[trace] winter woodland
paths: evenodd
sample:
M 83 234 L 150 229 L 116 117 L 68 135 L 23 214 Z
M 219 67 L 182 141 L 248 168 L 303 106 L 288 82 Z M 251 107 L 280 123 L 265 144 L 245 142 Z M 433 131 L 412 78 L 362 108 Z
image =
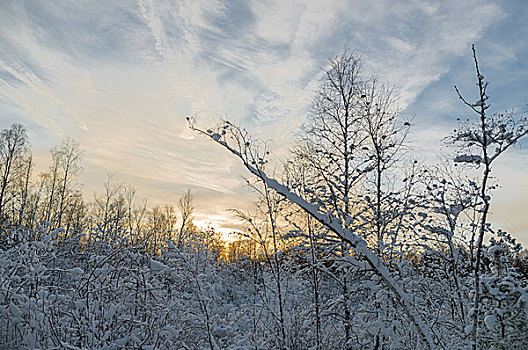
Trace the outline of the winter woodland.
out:
M 467 106 L 468 118 L 453 124 L 455 130 L 444 138 L 450 152 L 438 164 L 424 164 L 413 152 L 406 137 L 412 132 L 412 120 L 405 120 L 397 108 L 394 89 L 366 73 L 356 52 L 346 51 L 331 60 L 311 101 L 310 112 L 285 163 L 272 168 L 268 162 L 273 156 L 268 143 L 253 138 L 250 131 L 225 119 L 214 127 L 201 127 L 195 117 L 186 117 L 190 128 L 241 160 L 248 172 L 247 183 L 256 198 L 252 208 L 235 208 L 230 211 L 245 228 L 234 242 L 226 242 L 212 229 L 198 229 L 193 223 L 193 194 L 187 190 L 177 204 L 151 207 L 137 198 L 135 188 L 108 177 L 102 190 L 88 201 L 79 182 L 83 155 L 80 145 L 70 138 L 52 150 L 49 170 L 35 176 L 29 141 L 24 126 L 16 124 L 0 132 L 0 348 L 11 349 L 499 349 L 528 349 L 528 256 L 512 235 L 489 222 L 493 193 L 499 184 L 492 173 L 494 162 L 528 133 L 528 119 L 514 111 L 492 113 L 485 79 L 473 48 L 477 101 L 466 98 L 473 93 L 454 89 L 461 102 Z

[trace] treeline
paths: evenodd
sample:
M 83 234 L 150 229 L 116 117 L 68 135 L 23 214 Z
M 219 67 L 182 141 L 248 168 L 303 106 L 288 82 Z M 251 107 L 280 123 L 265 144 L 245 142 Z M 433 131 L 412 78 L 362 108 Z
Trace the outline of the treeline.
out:
M 50 151 L 51 162 L 47 171 L 36 174 L 30 144 L 25 128 L 19 124 L 14 124 L 9 128 L 3 129 L 0 134 L 0 224 L 3 230 L 0 240 L 6 241 L 5 233 L 9 227 L 26 228 L 25 232 L 43 233 L 58 232 L 62 240 L 82 234 L 84 243 L 88 244 L 93 240 L 101 240 L 111 245 L 141 245 L 153 252 L 159 250 L 168 240 L 172 240 L 179 248 L 204 235 L 213 237 L 219 243 L 217 234 L 211 230 L 202 233 L 193 223 L 194 206 L 191 191 L 187 190 L 181 197 L 176 206 L 171 204 L 159 205 L 149 208 L 146 199 L 138 199 L 135 186 L 120 184 L 110 174 L 104 183 L 101 191 L 93 195 L 93 200 L 87 202 L 79 178 L 82 167 L 83 153 L 79 144 L 70 137 Z M 13 237 L 14 242 L 23 237 Z

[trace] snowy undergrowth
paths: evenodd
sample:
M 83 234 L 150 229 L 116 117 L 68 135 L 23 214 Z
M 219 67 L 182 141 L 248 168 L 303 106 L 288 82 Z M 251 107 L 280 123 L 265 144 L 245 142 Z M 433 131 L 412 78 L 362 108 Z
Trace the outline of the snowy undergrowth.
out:
M 247 259 L 228 264 L 220 263 L 205 247 L 193 246 L 179 251 L 169 243 L 168 248 L 159 255 L 148 254 L 143 247 L 110 247 L 103 242 L 84 245 L 80 239 L 59 240 L 54 233 L 37 237 L 35 233 L 13 229 L 8 236 L 17 240 L 4 240 L 0 252 L 0 342 L 3 348 L 29 348 L 112 349 L 126 348 L 161 349 L 275 349 L 281 344 L 288 349 L 316 349 L 314 303 L 308 270 L 309 260 L 301 261 L 299 256 L 283 262 L 284 273 L 281 281 L 284 291 L 286 341 L 282 344 L 277 319 L 278 309 L 269 266 L 264 262 Z M 359 349 L 369 347 L 377 341 L 394 349 L 420 349 L 419 338 L 391 291 L 381 283 L 379 276 L 364 265 L 337 261 L 317 266 L 321 274 L 319 287 L 321 312 L 320 348 Z M 419 265 L 406 258 L 391 264 L 391 271 L 398 281 L 414 297 L 411 301 L 433 331 L 437 342 L 449 348 L 461 348 L 468 344 L 469 329 L 463 329 L 450 277 L 449 266 L 436 250 L 422 256 Z M 488 251 L 490 269 L 483 280 L 484 292 L 483 327 L 480 331 L 486 349 L 504 349 L 512 345 L 521 350 L 526 342 L 527 299 L 526 278 L 511 267 L 510 250 L 507 244 L 496 242 Z M 343 335 L 342 310 L 345 302 L 351 311 L 353 341 L 346 344 Z M 339 292 L 340 282 L 333 277 L 338 270 L 345 270 L 348 276 L 349 294 L 345 300 Z M 469 274 L 464 282 L 464 302 L 469 306 L 471 278 Z

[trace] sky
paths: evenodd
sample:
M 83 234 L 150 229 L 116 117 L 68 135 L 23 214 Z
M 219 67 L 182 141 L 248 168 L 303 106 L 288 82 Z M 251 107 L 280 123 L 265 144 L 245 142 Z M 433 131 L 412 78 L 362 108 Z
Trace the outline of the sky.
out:
M 476 94 L 470 44 L 476 44 L 482 72 L 490 82 L 491 110 L 497 112 L 514 109 L 525 116 L 528 109 L 528 3 L 524 0 L 487 1 L 483 0 L 409 0 L 241 1 L 203 0 L 157 1 L 1 0 L 0 5 L 0 129 L 17 122 L 26 125 L 38 166 L 44 169 L 49 162 L 49 150 L 67 137 L 76 138 L 84 151 L 82 182 L 88 197 L 100 189 L 108 173 L 119 181 L 133 185 L 153 204 L 174 203 L 190 187 L 194 196 L 196 222 L 209 224 L 221 231 L 237 228 L 237 223 L 225 209 L 248 207 L 253 195 L 245 188 L 243 176 L 248 176 L 237 160 L 224 150 L 190 131 L 185 120 L 186 115 L 197 116 L 200 125 L 211 125 L 223 117 L 239 123 L 258 137 L 269 141 L 277 159 L 285 156 L 300 126 L 307 117 L 311 99 L 329 59 L 347 48 L 357 51 L 365 59 L 365 71 L 377 74 L 380 80 L 396 86 L 402 115 L 415 121 L 410 139 L 413 149 L 429 160 L 446 151 L 441 139 L 456 126 L 456 117 L 473 117 L 459 101 L 452 86 L 456 84 L 471 100 Z M 528 245 L 528 142 L 524 142 L 500 159 L 493 170 L 502 185 L 493 198 L 493 220 Z

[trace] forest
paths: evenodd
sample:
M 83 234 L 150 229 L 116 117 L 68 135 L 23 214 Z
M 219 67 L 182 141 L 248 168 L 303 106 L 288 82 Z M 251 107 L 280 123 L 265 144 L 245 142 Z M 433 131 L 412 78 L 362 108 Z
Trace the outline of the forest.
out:
M 470 102 L 455 85 L 455 103 L 466 104 L 469 118 L 453 122 L 453 131 L 443 139 L 452 152 L 435 165 L 421 161 L 407 141 L 414 121 L 405 119 L 397 107 L 395 89 L 364 71 L 362 57 L 348 49 L 331 60 L 310 103 L 311 108 L 287 160 L 277 166 L 269 143 L 252 137 L 251 131 L 226 119 L 213 126 L 202 127 L 195 116 L 186 117 L 190 129 L 240 160 L 248 172 L 247 183 L 256 198 L 252 207 L 230 210 L 244 228 L 233 242 L 225 242 L 215 230 L 198 228 L 193 222 L 194 205 L 191 190 L 187 190 L 176 204 L 150 207 L 133 186 L 122 184 L 109 175 L 101 191 L 88 200 L 79 181 L 83 157 L 82 146 L 70 138 L 51 150 L 48 171 L 35 174 L 31 148 L 25 127 L 16 123 L 0 132 L 0 348 L 11 349 L 450 349 L 528 349 L 528 254 L 512 235 L 491 223 L 492 195 L 499 185 L 492 172 L 495 161 L 528 134 L 528 119 L 515 111 L 491 113 L 486 81 L 473 48 L 474 73 L 477 102 Z

